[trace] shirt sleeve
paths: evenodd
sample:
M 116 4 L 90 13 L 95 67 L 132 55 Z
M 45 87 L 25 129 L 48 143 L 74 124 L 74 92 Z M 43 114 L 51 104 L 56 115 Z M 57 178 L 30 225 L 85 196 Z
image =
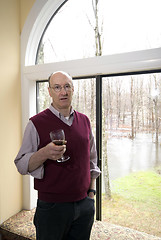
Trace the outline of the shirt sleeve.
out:
M 28 167 L 30 158 L 38 149 L 39 141 L 39 137 L 36 129 L 32 121 L 29 121 L 27 125 L 25 130 L 21 147 L 14 161 L 15 164 L 19 173 L 23 175 L 25 175 L 29 174 L 35 178 L 42 179 L 44 175 L 44 166 L 42 165 L 35 170 L 29 173 L 28 171 Z
M 92 178 L 96 179 L 100 174 L 101 172 L 98 166 L 97 165 L 97 153 L 96 149 L 95 140 L 91 129 L 90 136 L 90 166 L 91 178 Z

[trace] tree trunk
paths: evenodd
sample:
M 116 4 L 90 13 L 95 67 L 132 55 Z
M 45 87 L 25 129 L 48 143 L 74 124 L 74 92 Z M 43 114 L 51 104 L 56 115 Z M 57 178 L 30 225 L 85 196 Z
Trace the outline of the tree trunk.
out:
M 131 100 L 131 138 L 134 139 L 134 97 L 133 90 L 134 92 L 133 87 L 133 83 L 134 81 L 132 76 L 131 79 L 131 96 L 130 94 Z

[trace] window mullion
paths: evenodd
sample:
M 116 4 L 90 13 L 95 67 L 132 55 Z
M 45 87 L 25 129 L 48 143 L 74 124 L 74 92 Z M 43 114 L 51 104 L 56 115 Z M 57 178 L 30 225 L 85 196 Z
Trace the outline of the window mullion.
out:
M 96 79 L 96 143 L 98 158 L 98 166 L 102 171 L 102 78 L 101 76 L 97 76 Z M 96 184 L 97 193 L 96 198 L 96 220 L 102 220 L 102 180 L 100 175 L 97 179 Z

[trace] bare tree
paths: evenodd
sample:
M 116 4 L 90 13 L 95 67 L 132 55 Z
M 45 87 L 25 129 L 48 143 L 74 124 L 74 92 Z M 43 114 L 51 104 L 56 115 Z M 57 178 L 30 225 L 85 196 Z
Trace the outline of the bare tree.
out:
M 93 29 L 94 30 L 95 38 L 95 56 L 101 56 L 102 54 L 102 38 L 101 38 L 103 30 L 103 20 L 100 28 L 99 18 L 100 20 L 99 13 L 99 0 L 92 0 L 92 5 L 94 16 L 94 25 L 92 24 L 90 19 L 87 16 L 89 23 Z M 106 197 L 107 195 L 110 200 L 111 196 L 111 193 L 109 175 L 108 165 L 107 150 L 107 136 L 103 135 L 103 144 L 104 148 L 103 151 L 103 155 L 104 165 L 103 172 L 105 187 L 105 191 Z M 93 109 L 92 109 L 94 97 L 93 99 L 93 83 L 91 80 L 91 117 L 92 115 Z M 105 121 L 107 117 L 103 115 L 103 125 L 102 123 L 103 129 L 102 128 L 103 133 L 105 133 L 105 129 L 106 123 Z M 103 109 L 105 109 L 105 107 L 103 104 Z M 104 113 L 106 112 L 105 110 Z
M 153 75 L 155 83 L 155 91 L 156 93 L 153 99 L 154 105 L 155 119 L 155 133 L 156 135 L 155 139 L 156 143 L 158 143 L 159 129 L 158 113 L 158 96 L 157 91 L 158 93 L 158 87 L 156 75 Z
M 130 94 L 131 100 L 131 138 L 134 139 L 134 80 L 132 76 L 131 78 L 131 96 Z
M 109 129 L 112 129 L 113 127 L 113 109 L 112 102 L 113 90 L 113 86 L 112 81 L 109 80 L 111 79 L 107 79 L 107 103 L 108 101 L 107 109 L 108 109 L 106 117 L 108 118 L 108 121 Z
M 101 56 L 102 54 L 102 47 L 101 34 L 102 34 L 99 28 L 99 21 L 98 10 L 98 6 L 99 0 L 92 0 L 92 5 L 95 18 L 95 29 L 94 27 L 95 35 L 95 56 Z
M 92 7 L 94 15 L 94 23 L 93 25 L 91 19 L 89 19 L 88 15 L 87 18 L 89 22 L 89 23 L 93 30 L 95 35 L 95 56 L 102 56 L 102 44 L 103 46 L 102 41 L 103 43 L 102 39 L 103 27 L 103 22 L 102 20 L 101 25 L 99 21 L 100 17 L 98 12 L 99 12 L 98 8 L 99 2 L 99 0 L 92 0 Z
M 110 181 L 109 176 L 108 160 L 107 147 L 108 131 L 106 123 L 108 112 L 108 106 L 107 95 L 107 91 L 109 91 L 109 89 L 108 88 L 104 88 L 103 91 L 103 110 L 102 114 L 103 118 L 102 120 L 103 124 L 103 129 L 102 133 L 103 141 L 103 174 L 104 180 L 105 198 L 106 198 L 110 200 L 112 196 L 111 195 Z
M 122 81 L 119 80 L 121 79 L 117 79 L 116 82 L 116 101 L 117 115 L 117 127 L 119 128 L 120 123 L 121 111 L 121 91 Z

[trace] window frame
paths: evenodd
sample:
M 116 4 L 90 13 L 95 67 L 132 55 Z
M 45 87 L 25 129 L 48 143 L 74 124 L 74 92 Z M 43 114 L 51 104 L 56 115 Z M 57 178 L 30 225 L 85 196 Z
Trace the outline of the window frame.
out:
M 53 63 L 39 65 L 35 65 L 37 51 L 42 34 L 45 28 L 52 16 L 54 11 L 55 11 L 66 1 L 62 0 L 36 0 L 34 5 L 29 14 L 24 26 L 21 36 L 21 90 L 22 96 L 21 100 L 22 108 L 22 133 L 23 133 L 29 118 L 36 114 L 36 80 L 42 81 L 47 78 L 52 72 L 60 70 L 66 71 L 71 74 L 74 78 L 81 77 L 96 76 L 98 84 L 100 83 L 100 75 L 119 75 L 142 72 L 157 71 L 161 71 L 161 48 L 152 49 L 133 52 L 104 56 L 75 60 Z M 23 176 L 23 208 L 29 210 L 36 206 L 36 201 L 37 195 L 35 190 L 33 190 L 33 178 L 29 176 Z M 96 103 L 100 106 L 101 93 L 98 91 L 95 93 L 99 92 Z M 101 89 L 101 85 L 96 85 Z

